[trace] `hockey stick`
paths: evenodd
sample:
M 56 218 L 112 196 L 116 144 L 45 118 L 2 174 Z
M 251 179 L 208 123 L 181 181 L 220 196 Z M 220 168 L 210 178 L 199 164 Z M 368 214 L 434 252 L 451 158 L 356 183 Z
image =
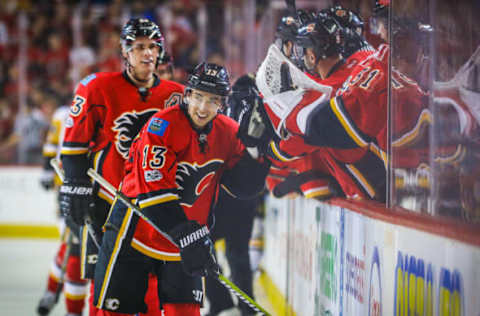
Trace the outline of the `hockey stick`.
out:
M 119 191 L 99 174 L 94 170 L 90 168 L 87 172 L 87 174 L 105 188 L 113 195 L 127 205 L 133 212 L 152 226 L 155 230 L 172 243 L 178 247 L 176 243 L 169 235 L 164 232 L 142 213 L 138 206 L 134 205 L 129 198 Z M 227 278 L 219 272 L 214 272 L 214 277 L 233 294 L 248 305 L 253 311 L 262 313 L 263 315 L 270 316 L 270 314 L 259 305 L 250 297 Z
M 87 215 L 85 219 L 85 223 L 87 230 L 88 233 L 91 237 L 97 249 L 100 249 L 100 245 L 96 235 L 95 236 L 94 230 L 91 223 L 92 222 L 91 217 Z M 56 158 L 52 158 L 50 161 L 50 165 L 52 166 L 63 183 L 64 180 L 64 172 L 60 166 L 59 162 Z

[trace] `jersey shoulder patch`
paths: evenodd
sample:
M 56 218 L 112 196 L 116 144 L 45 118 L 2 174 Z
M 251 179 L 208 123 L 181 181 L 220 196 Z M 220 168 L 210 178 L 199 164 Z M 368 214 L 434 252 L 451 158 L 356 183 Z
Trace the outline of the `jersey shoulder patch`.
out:
M 170 123 L 167 121 L 163 119 L 155 117 L 153 117 L 150 121 L 147 130 L 150 133 L 154 134 L 158 136 L 163 136 L 167 128 Z
M 91 81 L 97 77 L 98 76 L 94 73 L 92 74 L 91 74 L 81 80 L 80 82 L 83 86 L 87 86 Z

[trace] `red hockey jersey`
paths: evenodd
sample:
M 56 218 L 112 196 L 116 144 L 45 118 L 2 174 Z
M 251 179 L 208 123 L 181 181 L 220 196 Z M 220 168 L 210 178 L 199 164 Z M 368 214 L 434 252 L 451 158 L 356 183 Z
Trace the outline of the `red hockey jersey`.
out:
M 117 188 L 124 175 L 124 162 L 128 155 L 130 144 L 142 127 L 153 114 L 160 110 L 180 103 L 183 95 L 183 86 L 173 81 L 157 79 L 151 88 L 141 92 L 130 80 L 125 72 L 113 72 L 111 73 L 97 73 L 89 75 L 79 83 L 70 110 L 70 116 L 67 121 L 65 136 L 61 152 L 63 156 L 72 155 L 88 155 L 93 168 L 113 185 Z M 98 195 L 110 203 L 114 200 L 109 192 L 101 188 Z
M 313 180 L 309 180 L 303 183 L 300 188 L 305 197 L 327 198 L 333 193 L 329 184 L 331 181 L 327 175 L 332 175 L 338 182 L 347 196 L 357 198 L 373 197 L 376 193 L 360 170 L 351 164 L 357 162 L 366 155 L 368 148 L 359 148 L 345 149 L 313 146 L 306 144 L 301 136 L 295 134 L 277 143 L 271 143 L 269 149 L 270 156 L 275 160 L 270 177 L 267 179 L 270 189 L 285 179 L 289 174 L 288 169 L 301 174 L 312 174 L 312 170 L 316 176 L 324 172 L 324 178 L 317 177 Z M 316 76 L 311 78 L 324 85 L 332 87 L 332 94 L 337 95 L 341 93 L 345 82 L 349 82 L 356 67 L 373 54 L 373 51 L 358 51 L 343 62 L 334 66 L 326 79 L 322 80 Z M 310 108 L 326 97 L 320 92 L 312 90 L 305 93 L 301 101 L 287 117 L 287 125 L 296 124 L 298 113 L 308 107 Z M 373 156 L 368 159 L 375 159 Z M 377 162 L 380 167 L 383 165 Z
M 185 111 L 178 105 L 155 114 L 142 130 L 132 146 L 129 160 L 127 164 L 127 173 L 122 183 L 122 190 L 125 195 L 137 199 L 137 204 L 143 209 L 149 207 L 161 207 L 162 203 L 178 200 L 188 220 L 196 220 L 202 225 L 206 225 L 212 202 L 216 195 L 222 172 L 232 167 L 245 153 L 244 146 L 236 136 L 238 124 L 228 117 L 221 114 L 217 115 L 210 124 L 211 130 L 207 133 L 200 133 L 193 129 Z M 180 260 L 177 248 L 157 232 L 145 220 L 139 219 L 131 246 L 149 256 L 164 260 Z

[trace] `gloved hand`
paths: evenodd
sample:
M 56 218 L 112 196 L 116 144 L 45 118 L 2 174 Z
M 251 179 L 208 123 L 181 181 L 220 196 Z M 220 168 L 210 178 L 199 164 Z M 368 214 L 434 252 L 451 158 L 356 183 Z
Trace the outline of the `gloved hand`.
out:
M 60 206 L 60 210 L 63 215 L 72 219 L 75 224 L 83 226 L 86 214 L 94 206 L 93 199 L 93 190 L 91 182 L 87 180 L 65 179 L 65 180 L 60 188 L 59 196 Z
M 43 170 L 43 171 L 40 177 L 40 184 L 45 190 L 49 190 L 53 188 L 54 186 L 54 178 L 55 174 L 53 170 Z
M 219 268 L 213 253 L 213 244 L 207 227 L 199 224 L 195 220 L 191 220 L 178 225 L 171 230 L 170 234 L 179 247 L 183 268 L 186 273 L 193 276 L 205 276 L 213 272 L 218 274 Z

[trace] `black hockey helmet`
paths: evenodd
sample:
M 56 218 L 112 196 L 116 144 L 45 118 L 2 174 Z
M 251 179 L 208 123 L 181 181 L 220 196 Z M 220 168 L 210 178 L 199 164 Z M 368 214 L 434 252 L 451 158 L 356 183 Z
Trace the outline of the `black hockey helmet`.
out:
M 339 5 L 331 7 L 321 11 L 333 17 L 342 28 L 343 29 L 342 36 L 342 43 L 344 44 L 342 52 L 343 57 L 346 58 L 350 56 L 354 53 L 359 50 L 373 50 L 373 49 L 362 35 L 364 28 L 364 23 L 360 16 L 356 13 Z
M 300 47 L 307 48 L 312 48 L 317 58 L 324 59 L 326 58 L 342 52 L 342 34 L 343 30 L 336 20 L 331 17 L 330 15 L 320 12 L 311 20 L 305 22 L 305 25 L 299 28 L 296 38 L 296 42 Z
M 229 95 L 231 89 L 229 80 L 229 76 L 227 70 L 223 67 L 216 64 L 203 62 L 201 64 L 197 65 L 191 74 L 189 75 L 187 83 L 187 88 L 200 90 L 219 95 L 225 97 Z
M 357 13 L 353 11 L 343 7 L 341 5 L 337 5 L 326 9 L 322 11 L 330 15 L 339 23 L 341 27 L 351 30 L 360 35 L 362 35 L 364 28 L 364 23 L 361 17 Z
M 120 37 L 122 43 L 128 50 L 137 37 L 146 37 L 154 40 L 160 48 L 160 57 L 162 57 L 164 53 L 164 38 L 160 31 L 158 25 L 148 19 L 144 18 L 131 18 L 125 25 L 122 30 Z

